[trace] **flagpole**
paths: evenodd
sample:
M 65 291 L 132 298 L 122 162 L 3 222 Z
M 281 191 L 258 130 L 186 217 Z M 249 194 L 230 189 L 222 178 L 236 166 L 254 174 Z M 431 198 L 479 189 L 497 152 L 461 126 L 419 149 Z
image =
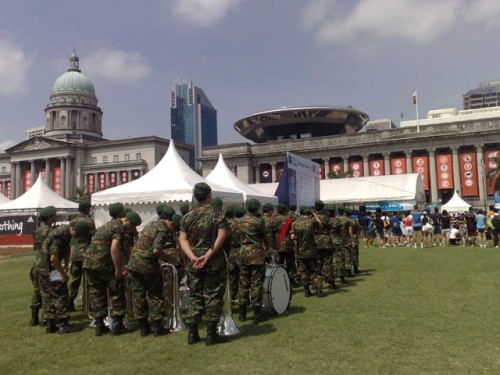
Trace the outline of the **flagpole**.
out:
M 416 87 L 415 87 L 413 95 L 413 101 L 415 105 L 416 110 L 417 128 L 417 132 L 419 132 L 419 119 L 418 102 L 418 96 Z

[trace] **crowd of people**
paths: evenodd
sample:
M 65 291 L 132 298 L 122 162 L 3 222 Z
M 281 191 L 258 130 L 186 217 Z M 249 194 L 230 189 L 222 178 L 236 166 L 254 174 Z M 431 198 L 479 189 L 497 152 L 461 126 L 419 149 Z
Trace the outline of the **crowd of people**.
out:
M 199 183 L 194 188 L 195 207 L 181 206 L 179 216 L 170 205 L 159 204 L 156 209 L 158 217 L 145 225 L 139 234 L 136 228 L 142 224 L 141 215 L 117 202 L 109 206 L 110 221 L 97 228 L 90 216 L 91 203 L 84 199 L 79 203 L 80 214 L 68 224 L 56 226 L 56 209 L 51 206 L 42 209 L 39 215 L 40 224 L 34 235 L 35 260 L 30 275 L 34 288 L 31 325 L 45 324 L 47 333 L 69 333 L 75 331 L 69 322 L 70 313 L 75 310 L 75 302 L 83 279 L 88 301 L 88 313 L 95 321 L 95 336 L 101 336 L 109 332 L 113 335 L 121 335 L 132 331 L 125 318 L 131 311 L 140 328 L 140 336 L 163 336 L 169 332 L 165 326 L 166 304 L 162 265 L 168 263 L 174 266 L 181 277 L 186 275 L 190 292 L 185 321 L 189 329 L 188 344 L 194 344 L 201 341 L 198 329 L 199 323 L 204 319 L 207 324 L 206 345 L 212 345 L 226 340 L 216 332 L 223 310 L 225 290 L 228 284 L 230 302 L 238 308 L 238 320 L 247 320 L 247 310 L 251 307 L 253 324 L 258 324 L 266 318 L 263 312 L 263 288 L 268 264 L 278 265 L 286 269 L 292 288 L 302 288 L 306 298 L 314 295 L 320 298 L 326 296 L 325 287 L 334 290 L 360 272 L 358 238 L 361 228 L 357 220 L 351 218 L 348 211 L 316 201 L 314 208 L 264 204 L 255 199 L 248 199 L 245 206 L 227 206 L 224 211 L 221 199 L 212 198 L 210 185 Z M 109 329 L 106 323 L 108 314 L 113 319 Z M 126 288 L 132 297 L 127 301 Z M 42 309 L 43 319 L 38 318 Z

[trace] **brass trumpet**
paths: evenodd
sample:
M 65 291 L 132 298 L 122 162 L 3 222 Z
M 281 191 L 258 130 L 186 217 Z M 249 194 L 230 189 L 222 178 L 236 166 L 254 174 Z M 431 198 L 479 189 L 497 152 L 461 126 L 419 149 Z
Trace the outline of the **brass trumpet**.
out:
M 179 289 L 178 273 L 176 267 L 169 263 L 164 263 L 161 265 L 163 278 L 163 286 L 164 296 L 166 303 L 166 308 L 168 323 L 167 327 L 171 331 L 183 331 L 185 328 L 180 312 L 181 308 Z

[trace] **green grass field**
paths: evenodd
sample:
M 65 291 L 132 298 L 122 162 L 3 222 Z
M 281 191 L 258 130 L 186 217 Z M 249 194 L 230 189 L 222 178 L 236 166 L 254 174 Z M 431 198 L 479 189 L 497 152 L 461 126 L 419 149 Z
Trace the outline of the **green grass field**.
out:
M 454 247 L 423 249 L 396 248 L 380 249 L 361 249 L 361 275 L 352 280 L 356 283 L 323 298 L 304 298 L 301 290 L 295 291 L 289 314 L 271 318 L 255 327 L 251 322 L 237 323 L 244 333 L 231 339 L 229 343 L 207 347 L 202 343 L 188 347 L 186 331 L 171 334 L 167 336 L 140 338 L 138 332 L 117 337 L 106 335 L 97 339 L 92 329 L 85 328 L 89 322 L 78 312 L 72 314 L 71 323 L 84 329 L 79 332 L 67 335 L 47 335 L 42 327 L 29 327 L 31 286 L 28 275 L 33 255 L 0 257 L 0 374 L 188 374 L 465 374 L 500 373 L 500 250 Z M 204 326 L 200 333 L 205 334 Z

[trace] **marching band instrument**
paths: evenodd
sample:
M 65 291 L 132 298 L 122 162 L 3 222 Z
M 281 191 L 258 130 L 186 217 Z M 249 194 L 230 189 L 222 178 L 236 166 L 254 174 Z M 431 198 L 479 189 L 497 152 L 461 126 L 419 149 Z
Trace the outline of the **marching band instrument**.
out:
M 181 309 L 178 275 L 176 267 L 169 263 L 163 263 L 161 266 L 163 278 L 163 284 L 164 296 L 166 303 L 166 309 L 168 321 L 167 327 L 172 331 L 181 331 L 185 329 L 185 326 L 182 319 L 180 311 Z
M 224 294 L 224 299 L 223 312 L 220 318 L 217 328 L 217 333 L 221 336 L 227 336 L 236 335 L 241 333 L 240 329 L 237 327 L 232 315 L 231 306 L 231 300 L 229 282 L 229 277 L 227 277 L 226 282 L 226 291 Z M 227 254 L 223 251 L 226 261 L 227 266 L 228 264 L 228 259 Z
M 284 267 L 275 265 L 266 265 L 266 269 L 265 278 L 263 286 L 263 299 L 262 304 L 264 308 L 270 309 L 279 315 L 285 313 L 288 309 L 290 305 L 292 294 L 289 275 Z

